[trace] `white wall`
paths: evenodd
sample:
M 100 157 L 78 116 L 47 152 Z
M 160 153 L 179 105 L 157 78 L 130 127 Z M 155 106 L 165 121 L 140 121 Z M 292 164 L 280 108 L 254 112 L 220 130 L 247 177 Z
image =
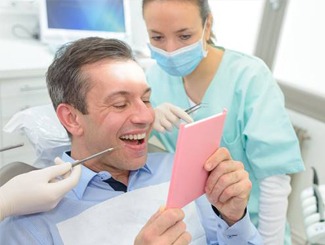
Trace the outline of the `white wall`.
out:
M 325 17 L 324 13 L 325 5 L 325 0 L 290 0 L 288 6 L 287 13 L 285 19 L 274 64 L 274 73 L 276 78 L 283 82 L 309 92 L 325 97 L 324 67 L 325 45 L 325 27 L 324 29 Z
M 209 0 L 209 4 L 212 12 L 214 21 L 213 24 L 213 32 L 215 33 L 217 41 L 217 45 L 222 46 L 226 48 L 244 52 L 244 53 L 253 54 L 255 49 L 259 28 L 264 6 L 264 1 L 260 0 Z
M 38 9 L 37 7 L 37 3 L 32 1 L 21 1 L 19 2 L 2 0 L 0 2 L 0 39 L 10 39 L 17 38 L 13 33 L 15 32 L 24 39 L 29 35 L 22 29 L 17 26 L 21 26 L 25 28 L 30 32 L 35 32 L 37 28 L 37 13 Z
M 143 50 L 147 50 L 148 35 L 147 34 L 145 25 L 144 21 L 142 17 L 142 0 L 129 0 L 131 12 L 131 18 L 130 18 L 132 21 L 131 25 L 132 37 L 132 45 L 134 49 Z

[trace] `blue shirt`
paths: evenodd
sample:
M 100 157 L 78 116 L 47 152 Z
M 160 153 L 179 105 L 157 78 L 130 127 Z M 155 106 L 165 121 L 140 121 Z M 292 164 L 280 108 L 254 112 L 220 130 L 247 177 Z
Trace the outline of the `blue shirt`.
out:
M 8 218 L 0 224 L 0 243 L 8 245 L 15 244 L 41 244 L 45 245 L 54 244 L 63 244 L 56 225 L 61 222 L 77 215 L 89 208 L 104 201 L 125 193 L 121 191 L 114 191 L 108 184 L 102 181 L 111 177 L 110 173 L 104 171 L 96 173 L 85 167 L 82 167 L 82 174 L 78 185 L 63 198 L 56 208 L 48 212 L 31 215 L 19 216 Z M 237 223 L 230 227 L 219 217 L 214 212 L 210 204 L 204 195 L 195 201 L 198 208 L 198 213 L 207 237 L 207 244 L 262 244 L 261 238 L 253 224 L 250 221 L 248 213 Z M 141 168 L 130 172 L 127 192 L 137 189 L 170 181 L 173 158 L 173 154 L 161 153 L 153 153 L 148 155 L 147 163 Z M 63 161 L 74 161 L 67 154 L 63 154 Z M 101 219 L 101 217 L 94 217 L 94 219 Z

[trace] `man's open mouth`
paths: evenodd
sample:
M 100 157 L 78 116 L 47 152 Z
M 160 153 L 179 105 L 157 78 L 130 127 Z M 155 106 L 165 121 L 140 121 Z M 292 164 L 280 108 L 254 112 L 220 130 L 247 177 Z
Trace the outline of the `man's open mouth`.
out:
M 124 142 L 128 144 L 139 145 L 144 143 L 146 135 L 146 133 L 141 133 L 143 134 L 134 134 L 124 135 L 119 138 L 124 141 Z

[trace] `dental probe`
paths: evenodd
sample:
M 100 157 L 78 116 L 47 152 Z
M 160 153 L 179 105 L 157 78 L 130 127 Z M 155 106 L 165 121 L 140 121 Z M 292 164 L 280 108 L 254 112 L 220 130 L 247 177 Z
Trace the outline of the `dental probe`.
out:
M 185 110 L 186 113 L 189 114 L 190 114 L 201 108 L 202 104 L 200 103 L 197 104 Z
M 74 167 L 80 164 L 82 164 L 86 162 L 87 161 L 102 155 L 108 152 L 110 152 L 120 147 L 114 147 L 116 148 L 111 147 L 113 148 L 109 148 L 105 150 L 94 154 L 81 160 L 78 160 L 72 163 L 72 167 Z

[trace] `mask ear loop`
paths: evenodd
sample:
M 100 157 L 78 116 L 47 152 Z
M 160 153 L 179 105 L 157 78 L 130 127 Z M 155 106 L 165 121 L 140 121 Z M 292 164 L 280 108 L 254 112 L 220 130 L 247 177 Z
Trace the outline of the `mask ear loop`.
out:
M 206 20 L 205 20 L 202 33 L 201 40 L 204 53 L 204 57 L 206 57 L 208 52 L 207 47 L 207 42 L 204 37 L 205 31 L 206 29 L 207 17 Z

